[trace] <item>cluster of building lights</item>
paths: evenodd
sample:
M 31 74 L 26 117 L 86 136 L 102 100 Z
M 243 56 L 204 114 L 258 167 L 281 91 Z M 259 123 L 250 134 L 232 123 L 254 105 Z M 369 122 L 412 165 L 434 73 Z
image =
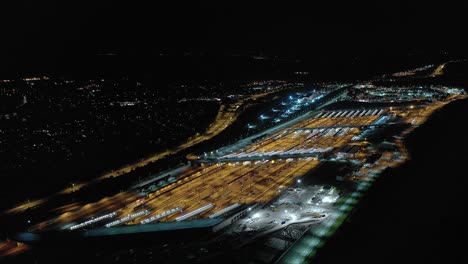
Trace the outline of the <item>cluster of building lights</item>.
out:
M 22 79 L 25 81 L 34 81 L 49 80 L 49 77 L 45 76 L 39 76 L 35 77 L 26 77 Z

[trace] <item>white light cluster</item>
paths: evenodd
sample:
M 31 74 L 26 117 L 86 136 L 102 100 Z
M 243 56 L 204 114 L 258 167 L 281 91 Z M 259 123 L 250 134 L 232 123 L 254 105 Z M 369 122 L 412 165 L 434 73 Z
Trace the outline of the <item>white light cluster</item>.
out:
M 338 197 L 337 196 L 335 197 L 325 196 L 322 200 L 323 203 L 334 203 L 337 199 Z
M 261 157 L 277 155 L 284 155 L 299 154 L 318 153 L 327 152 L 331 150 L 331 146 L 326 148 L 313 148 L 297 149 L 295 148 L 285 151 L 280 150 L 278 151 L 260 152 L 254 151 L 246 153 L 240 152 L 242 153 L 236 153 L 230 154 L 220 157 L 221 158 L 234 158 L 255 157 Z
M 148 209 L 134 214 L 129 214 L 129 215 L 125 217 L 109 223 L 104 226 L 109 227 L 110 227 L 124 223 L 131 220 L 149 213 Z
M 114 216 L 118 213 L 114 212 L 112 213 L 97 217 L 79 224 L 72 226 L 68 229 L 73 230 L 84 227 L 102 220 L 114 217 Z
M 141 221 L 140 223 L 142 224 L 146 224 L 160 219 L 168 215 L 172 214 L 176 212 L 181 212 L 182 210 L 182 208 L 181 207 L 178 207 L 174 208 L 159 214 L 146 219 Z
M 378 115 L 382 114 L 383 110 L 376 109 L 372 109 L 368 110 L 369 109 L 365 109 L 363 110 L 357 110 L 349 111 L 351 110 L 345 111 L 337 111 L 321 112 L 316 116 L 314 117 L 318 118 L 322 118 L 341 117 L 350 117 L 361 116 Z

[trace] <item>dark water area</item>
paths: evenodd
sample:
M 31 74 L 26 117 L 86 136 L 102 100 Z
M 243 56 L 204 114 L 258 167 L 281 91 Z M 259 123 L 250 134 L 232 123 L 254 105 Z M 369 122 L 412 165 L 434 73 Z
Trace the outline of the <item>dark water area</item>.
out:
M 398 168 L 388 170 L 382 174 L 359 205 L 357 209 L 332 238 L 326 244 L 311 263 L 401 263 L 467 263 L 468 257 L 466 250 L 467 239 L 466 234 L 466 207 L 468 199 L 465 193 L 468 187 L 466 174 L 468 159 L 468 134 L 466 128 L 466 113 L 468 113 L 468 99 L 451 103 L 437 112 L 424 124 L 417 129 L 407 138 L 406 143 L 411 154 L 411 160 Z
M 460 62 L 452 63 L 447 64 L 445 72 L 447 72 L 445 74 L 441 76 L 439 81 L 444 84 L 464 87 L 468 87 L 468 80 L 467 76 L 468 70 L 468 61 L 465 60 Z

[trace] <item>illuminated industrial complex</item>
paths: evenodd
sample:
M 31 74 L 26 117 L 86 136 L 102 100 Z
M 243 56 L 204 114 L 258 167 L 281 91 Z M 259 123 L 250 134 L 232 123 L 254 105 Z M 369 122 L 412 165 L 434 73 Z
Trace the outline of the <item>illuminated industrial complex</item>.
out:
M 154 232 L 156 236 L 159 230 L 208 228 L 210 236 L 202 238 L 205 250 L 215 251 L 213 245 L 223 240 L 239 241 L 236 245 L 227 243 L 231 247 L 241 247 L 260 237 L 267 237 L 264 250 L 268 250 L 270 258 L 263 262 L 293 263 L 299 262 L 313 255 L 327 237 L 337 228 L 378 174 L 387 167 L 397 166 L 408 158 L 402 139 L 409 132 L 421 124 L 437 109 L 451 101 L 466 97 L 462 90 L 444 87 L 422 88 L 408 88 L 404 96 L 397 97 L 406 88 L 376 87 L 363 84 L 338 86 L 328 92 L 311 90 L 304 93 L 295 93 L 284 101 L 296 101 L 284 109 L 272 109 L 270 113 L 279 113 L 274 118 L 269 114 L 260 115 L 260 121 L 273 118 L 274 126 L 219 149 L 188 155 L 186 165 L 138 181 L 130 188 L 114 195 L 92 203 L 63 205 L 51 211 L 48 220 L 32 224 L 28 232 L 18 236 L 18 240 L 27 243 L 40 243 L 41 239 L 31 238 L 24 234 L 46 234 L 53 229 L 66 233 L 102 237 L 114 234 Z M 370 106 L 363 105 L 346 108 L 327 108 L 328 105 L 345 99 L 352 102 L 377 102 L 381 104 Z M 341 166 L 338 174 L 330 176 L 322 182 L 313 180 L 320 175 L 321 168 L 331 165 Z M 307 111 L 290 118 L 284 118 L 286 114 L 313 104 Z M 374 139 L 385 134 L 384 140 Z

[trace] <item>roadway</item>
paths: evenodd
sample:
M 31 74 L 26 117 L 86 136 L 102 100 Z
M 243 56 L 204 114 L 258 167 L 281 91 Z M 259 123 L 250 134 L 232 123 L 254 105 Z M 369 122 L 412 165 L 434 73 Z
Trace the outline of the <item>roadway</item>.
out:
M 439 76 L 444 74 L 444 69 L 447 63 L 444 63 L 440 65 L 431 73 L 431 75 L 429 76 L 434 77 Z

